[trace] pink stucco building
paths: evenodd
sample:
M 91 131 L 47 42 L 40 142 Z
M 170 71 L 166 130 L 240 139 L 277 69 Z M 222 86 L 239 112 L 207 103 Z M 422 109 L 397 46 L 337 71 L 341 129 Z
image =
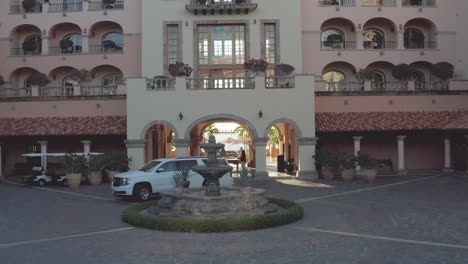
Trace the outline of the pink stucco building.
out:
M 80 152 L 89 147 L 93 152 L 126 151 L 125 140 L 133 120 L 127 119 L 128 105 L 138 105 L 138 98 L 127 96 L 127 79 L 167 75 L 167 64 L 182 59 L 195 67 L 195 78 L 228 78 L 235 82 L 244 77 L 243 61 L 255 57 L 263 57 L 274 54 L 273 64 L 295 61 L 296 73 L 315 76 L 315 84 L 309 84 L 316 94 L 309 99 L 316 110 L 301 114 L 315 117 L 315 134 L 319 146 L 333 151 L 364 152 L 380 159 L 391 160 L 391 169 L 396 172 L 454 169 L 467 171 L 468 99 L 468 54 L 465 47 L 468 40 L 468 18 L 462 14 L 468 7 L 468 0 L 293 0 L 288 14 L 264 0 L 215 0 L 211 1 L 185 0 L 172 1 L 148 0 L 85 1 L 81 0 L 37 0 L 35 6 L 25 9 L 21 0 L 0 1 L 0 74 L 5 82 L 0 85 L 0 174 L 11 176 L 22 153 L 45 150 L 52 152 Z M 197 43 L 206 31 L 207 42 L 218 28 L 214 23 L 229 25 L 237 32 L 220 42 L 214 39 L 214 54 L 225 52 L 228 43 L 237 59 L 222 65 L 195 65 L 198 58 L 204 54 Z M 131 143 L 146 148 L 146 159 L 168 154 L 156 143 L 149 147 L 147 141 L 161 140 L 166 144 L 169 140 L 150 136 L 148 131 L 146 141 Z M 432 64 L 446 61 L 454 66 L 454 75 L 449 81 L 442 80 L 432 73 Z M 393 67 L 403 62 L 411 66 L 411 79 L 403 83 L 392 76 Z M 282 140 L 284 145 L 297 145 L 295 150 L 288 147 L 281 148 L 285 155 L 298 160 L 301 138 Z M 81 69 L 89 70 L 87 80 L 72 80 L 70 72 Z M 280 105 L 287 104 L 300 113 L 302 108 L 283 97 L 270 102 Z M 33 81 L 35 73 L 45 74 L 50 82 L 39 87 Z M 364 80 L 355 77 L 361 68 L 372 71 L 372 78 Z M 170 18 L 151 17 L 144 13 L 152 8 L 155 14 L 175 14 Z M 274 67 L 269 67 L 266 86 L 275 74 Z M 302 26 L 293 26 L 294 20 L 286 21 L 286 16 L 295 17 Z M 281 126 L 283 138 L 289 135 L 288 126 Z M 218 114 L 218 121 L 226 121 L 226 115 Z M 180 112 L 172 109 L 157 109 L 156 113 L 163 111 Z M 204 125 L 215 120 L 201 119 Z M 190 145 L 189 139 L 185 139 L 181 144 Z M 235 76 L 230 76 L 227 71 L 235 71 Z M 173 10 L 155 10 L 159 7 Z

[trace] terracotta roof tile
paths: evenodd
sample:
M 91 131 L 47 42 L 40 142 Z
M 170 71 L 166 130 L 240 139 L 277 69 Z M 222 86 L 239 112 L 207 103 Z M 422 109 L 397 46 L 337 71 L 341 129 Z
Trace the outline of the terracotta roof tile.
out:
M 439 112 L 372 112 L 328 113 L 316 113 L 316 128 L 318 132 L 335 132 L 358 131 L 386 131 L 409 130 L 430 130 L 453 129 L 468 129 L 468 112 L 460 111 L 443 111 Z
M 126 117 L 122 116 L 100 116 L 98 117 L 67 117 L 22 118 L 0 118 L 0 136 L 53 136 L 76 135 L 126 135 Z

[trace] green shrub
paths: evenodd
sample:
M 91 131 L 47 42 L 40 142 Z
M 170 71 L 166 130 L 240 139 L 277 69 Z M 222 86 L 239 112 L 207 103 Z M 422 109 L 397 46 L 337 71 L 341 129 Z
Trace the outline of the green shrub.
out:
M 37 45 L 34 39 L 31 38 L 26 40 L 22 43 L 22 48 L 24 52 L 31 52 L 36 50 L 37 49 Z
M 30 80 L 31 85 L 42 87 L 45 86 L 50 83 L 50 81 L 46 75 L 42 73 L 36 72 L 32 74 L 31 74 L 29 78 Z
M 65 168 L 68 174 L 82 174 L 87 172 L 87 162 L 84 156 L 75 154 L 66 154 L 65 159 Z
M 439 62 L 441 63 L 437 63 L 432 66 L 432 73 L 436 76 L 444 81 L 445 81 L 453 77 L 454 71 L 454 66 L 451 64 L 447 62 Z
M 364 69 L 360 68 L 358 72 L 355 75 L 356 79 L 361 82 L 370 81 L 373 79 L 373 75 L 374 75 L 373 71 L 369 69 Z
M 127 223 L 135 226 L 164 231 L 200 233 L 230 232 L 235 231 L 244 231 L 268 228 L 288 224 L 296 221 L 302 218 L 304 213 L 303 207 L 291 201 L 273 198 L 269 201 L 287 210 L 285 212 L 276 214 L 248 217 L 244 217 L 220 219 L 195 219 L 177 218 L 150 216 L 140 214 L 140 212 L 152 206 L 158 205 L 154 201 L 146 203 L 134 205 L 127 209 L 123 213 L 123 220 Z
M 395 66 L 394 67 L 392 70 L 392 74 L 395 79 L 402 81 L 406 81 L 410 79 L 411 77 L 412 69 L 410 65 L 406 64 L 399 64 Z
M 128 171 L 129 167 L 129 162 L 131 162 L 131 158 L 128 157 L 127 154 L 118 152 L 108 152 L 103 154 L 102 159 L 102 163 L 104 168 L 111 171 L 119 171 L 121 172 Z
M 23 0 L 22 2 L 22 6 L 26 12 L 32 12 L 34 7 L 35 7 L 37 2 L 35 1 L 37 0 Z

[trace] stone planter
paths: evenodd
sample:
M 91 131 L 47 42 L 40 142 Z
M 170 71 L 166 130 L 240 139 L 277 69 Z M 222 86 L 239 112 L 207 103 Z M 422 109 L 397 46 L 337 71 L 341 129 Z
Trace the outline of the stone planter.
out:
M 354 169 L 342 169 L 341 172 L 341 176 L 344 181 L 349 182 L 353 181 L 354 177 L 355 171 Z
M 102 176 L 101 172 L 91 172 L 88 176 L 88 183 L 91 185 L 97 185 L 101 184 L 102 180 Z
M 82 179 L 82 175 L 80 174 L 67 174 L 66 177 L 67 182 L 68 186 L 72 189 L 76 189 L 80 186 Z
M 321 172 L 323 179 L 327 180 L 331 180 L 335 178 L 336 174 L 336 172 L 335 168 L 326 166 L 322 166 L 321 168 Z
M 364 169 L 363 172 L 363 174 L 365 178 L 369 184 L 373 184 L 375 181 L 377 174 L 377 169 Z

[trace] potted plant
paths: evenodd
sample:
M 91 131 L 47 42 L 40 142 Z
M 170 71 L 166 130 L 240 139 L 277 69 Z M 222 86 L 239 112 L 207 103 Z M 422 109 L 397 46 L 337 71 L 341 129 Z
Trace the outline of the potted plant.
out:
M 26 54 L 30 52 L 32 53 L 32 52 L 36 51 L 37 47 L 37 43 L 32 39 L 26 39 L 22 44 L 22 49 L 25 55 Z
M 287 76 L 292 73 L 295 69 L 292 65 L 284 63 L 277 64 L 275 68 L 279 75 L 283 76 Z
M 117 174 L 121 172 L 125 172 L 129 170 L 128 166 L 131 159 L 125 153 L 113 152 L 103 153 L 102 159 L 103 167 L 106 172 L 108 182 L 112 182 L 112 178 Z
M 404 82 L 408 81 L 411 77 L 412 69 L 410 65 L 406 64 L 398 64 L 392 69 L 392 73 L 393 77 L 400 81 L 404 81 Z
M 182 168 L 180 169 L 174 173 L 173 178 L 172 177 L 173 184 L 177 183 L 178 184 L 174 186 L 176 187 L 181 187 L 185 189 L 186 189 L 190 187 L 190 183 L 189 179 L 193 174 L 193 173 L 190 169 L 186 168 Z
M 32 73 L 29 78 L 31 85 L 34 86 L 43 87 L 50 83 L 50 81 L 46 75 L 42 73 L 36 72 L 34 73 Z
M 375 181 L 377 173 L 378 161 L 375 159 L 370 158 L 369 156 L 360 152 L 359 152 L 357 157 L 356 158 L 356 163 L 360 166 L 360 170 L 358 174 L 366 179 L 368 183 L 372 184 Z
M 74 44 L 72 40 L 68 39 L 62 39 L 59 44 L 59 45 L 61 49 L 62 53 L 70 53 L 72 48 Z
M 355 161 L 355 156 L 349 153 L 339 153 L 338 155 L 339 169 L 341 176 L 343 180 L 348 182 L 353 181 L 355 173 L 355 165 L 356 159 Z
M 34 11 L 34 7 L 35 7 L 37 3 L 36 0 L 23 0 L 22 3 L 22 7 L 24 8 L 25 12 L 32 12 Z
M 103 165 L 103 160 L 102 155 L 91 155 L 89 159 L 88 166 L 88 170 L 87 175 L 88 175 L 87 179 L 89 184 L 92 185 L 99 185 L 102 181 L 102 172 L 104 164 Z
M 80 156 L 76 154 L 67 154 L 65 157 L 65 163 L 66 173 L 67 171 L 66 179 L 67 183 L 70 188 L 74 189 L 78 188 L 82 180 L 82 174 L 86 173 L 87 168 L 86 159 L 82 156 Z
M 73 69 L 69 74 L 70 79 L 71 79 L 79 84 L 83 83 L 81 82 L 89 81 L 90 79 L 90 75 L 88 70 L 84 69 L 79 69 L 81 70 Z
M 244 68 L 254 73 L 255 74 L 261 73 L 265 73 L 266 70 L 268 66 L 268 64 L 265 60 L 261 59 L 251 59 L 245 62 L 244 63 Z
M 117 46 L 114 41 L 109 40 L 105 40 L 104 42 L 103 40 L 103 44 L 102 42 L 105 51 L 115 51 L 117 47 Z
M 338 170 L 338 162 L 337 155 L 328 151 L 324 150 L 318 150 L 316 155 L 314 157 L 316 161 L 317 167 L 320 171 L 323 178 L 327 180 L 331 180 L 335 178 L 337 174 Z
M 451 64 L 447 62 L 441 62 L 433 65 L 432 66 L 432 73 L 439 78 L 444 81 L 446 81 L 453 77 L 454 71 L 454 66 Z
M 191 74 L 193 70 L 188 64 L 184 64 L 183 62 L 177 62 L 174 64 L 170 64 L 168 68 L 169 73 L 173 76 L 176 77 L 190 77 Z

